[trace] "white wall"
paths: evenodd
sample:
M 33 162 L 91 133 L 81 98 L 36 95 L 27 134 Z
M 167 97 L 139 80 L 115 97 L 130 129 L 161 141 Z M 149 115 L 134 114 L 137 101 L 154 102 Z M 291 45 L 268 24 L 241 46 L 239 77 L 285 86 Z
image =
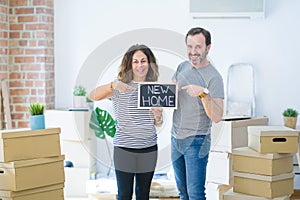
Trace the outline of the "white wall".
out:
M 145 28 L 150 28 L 168 30 L 184 35 L 188 29 L 194 26 L 203 26 L 212 32 L 212 49 L 210 53 L 210 57 L 223 76 L 225 85 L 227 77 L 227 69 L 232 63 L 241 62 L 247 62 L 254 65 L 256 77 L 256 115 L 267 115 L 270 119 L 270 123 L 275 125 L 282 124 L 282 111 L 287 107 L 293 107 L 300 110 L 300 97 L 297 93 L 300 82 L 299 74 L 300 70 L 298 55 L 300 51 L 300 42 L 299 38 L 300 30 L 299 14 L 300 1 L 296 0 L 266 0 L 266 18 L 257 20 L 239 19 L 211 19 L 193 20 L 188 13 L 188 0 L 158 0 L 146 1 L 130 0 L 126 1 L 120 0 L 105 1 L 101 0 L 55 0 L 55 48 L 56 108 L 67 107 L 72 104 L 72 90 L 79 72 L 89 56 L 100 46 L 105 42 L 123 33 Z M 115 51 L 123 52 L 127 49 L 122 48 Z M 176 68 L 171 60 L 169 66 Z M 102 66 L 100 62 L 97 67 L 102 68 L 108 66 Z M 164 40 L 164 38 L 157 38 L 157 40 Z M 157 56 L 159 60 L 164 59 Z M 123 55 L 118 53 L 119 57 Z
M 76 83 L 82 84 L 90 90 L 97 85 L 111 81 L 116 75 L 121 57 L 130 45 L 137 43 L 144 43 L 154 49 L 162 70 L 162 80 L 167 80 L 185 55 L 185 50 L 183 38 L 189 28 L 196 26 L 206 27 L 212 33 L 212 48 L 209 56 L 222 75 L 226 84 L 228 67 L 233 63 L 244 62 L 252 64 L 255 70 L 256 98 L 256 114 L 269 116 L 271 125 L 282 125 L 282 111 L 287 107 L 293 107 L 300 111 L 300 97 L 297 93 L 300 85 L 300 70 L 298 54 L 300 50 L 300 26 L 299 21 L 300 15 L 298 11 L 300 0 L 266 0 L 266 18 L 253 20 L 243 19 L 211 19 L 193 20 L 188 11 L 188 0 L 153 0 L 149 1 L 129 0 L 113 0 L 109 1 L 99 0 L 55 0 L 55 52 L 56 108 L 68 107 L 72 106 L 72 90 Z M 169 141 L 170 117 L 159 138 L 159 147 L 169 158 L 169 148 L 164 148 L 167 144 L 161 141 Z M 169 159 L 164 163 L 165 159 L 160 159 L 161 165 L 170 165 Z M 102 106 L 110 108 L 108 102 L 103 101 Z M 169 38 L 165 33 L 171 33 Z

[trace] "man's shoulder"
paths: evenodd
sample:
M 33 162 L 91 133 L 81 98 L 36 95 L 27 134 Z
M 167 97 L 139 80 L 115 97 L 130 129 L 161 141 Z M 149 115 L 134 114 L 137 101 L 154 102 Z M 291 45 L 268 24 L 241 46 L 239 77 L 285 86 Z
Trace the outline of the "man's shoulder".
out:
M 179 66 L 186 65 L 191 65 L 191 63 L 187 60 L 183 61 L 179 64 Z
M 186 60 L 182 62 L 178 65 L 178 70 L 181 71 L 182 69 L 183 68 L 187 66 L 191 66 L 191 63 L 188 61 Z
M 210 63 L 208 66 L 208 69 L 214 72 L 216 75 L 221 76 L 220 72 L 219 71 L 214 65 Z

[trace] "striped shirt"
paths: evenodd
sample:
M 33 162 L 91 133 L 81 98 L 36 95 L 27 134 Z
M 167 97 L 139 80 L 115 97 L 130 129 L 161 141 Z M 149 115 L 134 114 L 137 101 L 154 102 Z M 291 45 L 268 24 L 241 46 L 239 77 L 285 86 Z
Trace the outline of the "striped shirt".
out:
M 138 102 L 138 83 L 132 81 L 128 84 L 136 88 L 136 90 L 130 90 L 124 93 L 117 90 L 113 90 L 113 94 L 112 98 L 114 113 L 117 120 L 116 133 L 113 142 L 114 145 L 119 147 L 134 148 L 134 149 L 141 148 L 145 148 L 153 146 L 157 144 L 157 138 L 156 129 L 154 125 L 154 116 L 150 109 L 137 109 Z

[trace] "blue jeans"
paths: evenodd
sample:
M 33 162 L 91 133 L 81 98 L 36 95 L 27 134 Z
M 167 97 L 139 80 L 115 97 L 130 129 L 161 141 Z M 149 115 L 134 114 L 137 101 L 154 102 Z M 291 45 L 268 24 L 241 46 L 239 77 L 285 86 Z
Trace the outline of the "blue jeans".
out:
M 210 135 L 198 135 L 182 139 L 177 139 L 173 137 L 171 139 L 171 155 L 177 187 L 179 192 L 180 200 L 206 200 L 205 193 L 206 169 L 210 147 Z

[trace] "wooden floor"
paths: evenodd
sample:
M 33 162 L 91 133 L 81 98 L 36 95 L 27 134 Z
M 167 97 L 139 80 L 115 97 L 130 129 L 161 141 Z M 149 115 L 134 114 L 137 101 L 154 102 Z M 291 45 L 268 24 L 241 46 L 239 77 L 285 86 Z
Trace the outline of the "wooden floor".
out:
M 179 198 L 150 198 L 150 200 L 179 200 Z M 75 198 L 71 197 L 73 198 L 65 198 L 65 200 L 90 200 L 87 198 L 77 198 L 73 197 Z M 295 195 L 291 196 L 290 200 L 300 200 L 300 196 L 296 196 Z M 114 200 L 116 199 L 112 199 L 110 200 Z M 107 200 L 109 200 L 108 198 Z
M 291 196 L 290 200 L 300 200 L 300 190 L 296 189 L 298 190 L 294 190 L 294 194 Z
M 179 200 L 179 198 L 150 198 L 150 200 Z M 77 198 L 73 197 L 75 198 L 71 197 L 73 198 L 65 198 L 65 200 L 90 200 L 87 198 Z M 115 199 L 104 199 L 107 200 L 117 200 Z
M 290 200 L 300 200 L 300 191 L 298 194 L 298 192 L 296 193 L 295 194 L 291 196 Z M 179 200 L 179 198 L 150 198 L 150 200 Z M 65 200 L 90 200 L 87 198 L 65 198 Z M 117 200 L 115 199 L 105 199 L 108 200 Z

